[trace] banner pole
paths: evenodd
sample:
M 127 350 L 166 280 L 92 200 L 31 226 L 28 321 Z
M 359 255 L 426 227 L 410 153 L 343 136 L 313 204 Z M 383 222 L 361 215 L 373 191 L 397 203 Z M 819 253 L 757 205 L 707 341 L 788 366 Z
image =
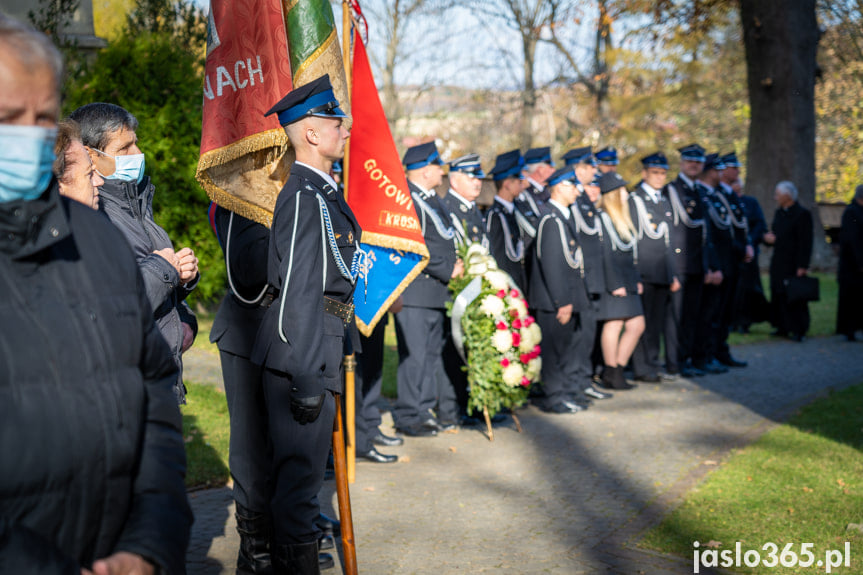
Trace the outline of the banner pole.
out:
M 334 420 L 333 439 L 333 449 L 337 497 L 341 527 L 341 536 L 344 559 L 344 575 L 357 575 L 358 571 L 352 518 L 352 514 L 349 489 L 345 469 L 344 428 L 342 424 L 342 413 L 339 394 L 334 394 L 336 411 Z
M 355 482 L 356 445 L 355 440 L 355 412 L 356 408 L 355 379 L 355 372 L 353 368 L 356 364 L 355 357 L 352 353 L 345 358 L 345 404 L 346 451 L 347 479 L 350 484 Z M 350 12 L 351 8 L 347 0 L 342 0 L 343 19 L 342 30 L 342 42 L 343 56 L 348 96 L 352 97 L 352 70 L 350 54 L 350 42 L 352 34 Z M 343 163 L 342 179 L 343 183 L 345 200 L 348 200 L 350 155 L 350 138 L 346 141 Z

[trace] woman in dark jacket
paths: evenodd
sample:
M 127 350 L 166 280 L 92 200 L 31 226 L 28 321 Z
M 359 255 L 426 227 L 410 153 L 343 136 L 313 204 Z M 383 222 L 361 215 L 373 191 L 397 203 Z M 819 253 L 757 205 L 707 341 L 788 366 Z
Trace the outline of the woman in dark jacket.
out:
M 605 366 L 602 378 L 607 388 L 624 389 L 628 387 L 623 376 L 623 372 L 645 328 L 645 323 L 640 295 L 642 290 L 636 265 L 637 245 L 634 226 L 629 213 L 625 181 L 615 172 L 609 172 L 600 178 L 599 183 L 601 194 L 596 206 L 604 211 L 601 215 L 605 234 L 612 246 L 611 257 L 605 258 L 604 267 L 607 293 L 601 297 L 599 319 L 604 321 L 601 337 L 601 344 Z
M 146 291 L 157 325 L 170 347 L 179 372 L 174 391 L 179 403 L 185 403 L 185 388 L 182 382 L 182 353 L 192 346 L 197 330 L 197 320 L 185 300 L 196 286 L 199 278 L 196 258 L 189 247 L 175 252 L 168 234 L 154 221 L 152 203 L 155 188 L 148 177 L 144 176 L 144 155 L 138 147 L 136 132 L 138 124 L 134 116 L 121 107 L 106 103 L 92 103 L 77 109 L 69 117 L 80 125 L 82 141 L 87 148 L 99 174 L 106 180 L 100 189 L 100 208 L 121 231 L 131 246 L 143 277 Z

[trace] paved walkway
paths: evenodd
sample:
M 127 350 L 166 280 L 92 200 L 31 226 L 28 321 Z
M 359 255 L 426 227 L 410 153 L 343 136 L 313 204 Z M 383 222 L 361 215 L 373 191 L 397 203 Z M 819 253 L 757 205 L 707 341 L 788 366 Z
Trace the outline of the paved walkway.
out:
M 519 411 L 524 433 L 517 433 L 510 419 L 495 428 L 495 442 L 489 442 L 479 431 L 466 429 L 428 439 L 407 438 L 405 446 L 385 451 L 398 453 L 400 461 L 392 466 L 358 462 L 356 483 L 350 486 L 360 572 L 369 574 L 528 573 L 574 574 L 579 573 L 669 574 L 691 572 L 691 561 L 639 550 L 634 546 L 642 532 L 660 519 L 735 447 L 748 443 L 798 407 L 825 390 L 863 382 L 863 345 L 835 337 L 808 340 L 804 343 L 774 342 L 737 347 L 733 353 L 751 365 L 725 374 L 660 385 L 643 384 L 576 415 L 549 415 L 530 407 Z M 229 488 L 190 493 L 196 520 L 187 562 L 190 575 L 233 573 L 238 543 Z M 327 483 L 321 498 L 325 513 L 337 515 L 333 481 Z M 341 574 L 340 566 L 324 573 Z

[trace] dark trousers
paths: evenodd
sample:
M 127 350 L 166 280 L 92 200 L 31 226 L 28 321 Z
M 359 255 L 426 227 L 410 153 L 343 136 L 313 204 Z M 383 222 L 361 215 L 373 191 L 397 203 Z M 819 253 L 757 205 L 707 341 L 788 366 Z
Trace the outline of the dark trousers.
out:
M 704 274 L 686 274 L 683 282 L 679 337 L 678 356 L 680 361 L 692 359 L 695 349 L 694 343 L 696 339 L 696 329 L 700 322 L 701 301 L 704 288 Z
M 272 493 L 271 470 L 271 447 L 268 435 L 268 420 L 263 385 L 263 369 L 245 358 L 220 350 L 221 364 L 230 423 L 229 465 L 233 483 L 233 497 L 238 504 L 256 513 L 268 514 Z
M 722 307 L 723 286 L 710 284 L 703 287 L 700 310 L 698 314 L 699 322 L 695 331 L 695 340 L 692 353 L 693 363 L 697 366 L 712 359 L 716 353 L 718 338 L 718 332 Z
M 399 359 L 397 388 L 398 396 L 392 413 L 397 427 L 406 427 L 420 423 L 429 417 L 429 413 L 436 405 L 440 378 L 445 378 L 442 356 L 444 344 L 444 323 L 446 319 L 445 310 L 406 306 L 394 316 L 398 343 Z
M 719 319 L 718 330 L 716 333 L 716 348 L 714 351 L 715 356 L 721 358 L 726 358 L 730 357 L 730 349 L 727 342 L 733 320 L 734 320 L 742 270 L 742 262 L 738 264 L 732 264 L 728 273 L 720 286 L 721 292 L 720 314 Z
M 682 360 L 680 356 L 680 340 L 679 338 L 684 299 L 682 286 L 677 292 L 670 292 L 668 313 L 666 315 L 665 334 L 665 347 L 666 373 L 675 374 L 679 373 Z
M 468 388 L 467 373 L 462 369 L 464 365 L 452 339 L 451 320 L 447 316 L 444 323 L 445 342 L 443 352 L 444 377 L 438 378 L 438 400 L 437 413 L 440 420 L 446 422 L 459 422 L 461 415 L 466 413 L 468 397 Z
M 378 432 L 378 428 L 381 423 L 381 414 L 378 405 L 381 394 L 384 353 L 384 344 L 387 321 L 382 320 L 375 327 L 370 337 L 360 336 L 362 353 L 356 353 L 357 365 L 355 383 L 355 445 L 358 453 L 368 452 L 373 446 L 372 439 Z
M 576 335 L 580 328 L 580 321 L 579 314 L 574 314 L 568 323 L 563 325 L 556 319 L 557 311 L 537 310 L 536 320 L 543 334 L 541 379 L 544 392 L 542 402 L 545 407 L 550 407 L 567 399 L 576 393 L 576 379 L 579 369 L 575 347 Z
M 766 309 L 753 309 L 753 306 L 762 301 L 766 302 L 761 281 L 760 271 L 756 258 L 743 264 L 738 282 L 738 290 L 736 295 L 734 315 L 732 319 L 732 328 L 737 327 L 748 329 L 752 324 L 763 320 L 770 312 Z
M 853 278 L 849 280 L 840 280 L 838 284 L 837 333 L 848 336 L 854 335 L 856 331 L 863 328 L 863 277 L 859 280 Z
M 671 306 L 671 294 L 670 285 L 643 283 L 642 301 L 646 327 L 643 335 L 640 339 L 633 354 L 632 363 L 635 376 L 656 376 L 661 368 L 659 357 L 660 351 L 660 339 L 667 327 L 667 316 L 672 313 Z M 669 344 L 666 340 L 666 350 Z
M 780 331 L 802 336 L 806 334 L 810 325 L 810 316 L 807 302 L 803 301 L 795 302 L 788 302 L 786 290 L 782 280 L 771 278 L 771 293 L 774 325 Z
M 594 372 L 594 351 L 597 338 L 597 328 L 598 300 L 590 302 L 590 307 L 577 313 L 578 325 L 574 332 L 572 344 L 574 356 L 574 378 L 571 383 L 575 398 L 583 398 L 583 391 L 592 383 L 591 379 Z M 546 343 L 544 337 L 543 350 Z
M 323 484 L 327 459 L 330 449 L 335 411 L 335 400 L 331 393 L 327 392 L 319 417 L 313 422 L 301 425 L 292 417 L 290 408 L 291 384 L 289 375 L 266 368 L 263 378 L 268 414 L 270 435 L 273 446 L 272 471 L 274 486 L 271 507 L 274 526 L 274 543 L 279 544 L 301 544 L 316 541 L 322 532 L 315 524 L 320 512 L 317 496 Z

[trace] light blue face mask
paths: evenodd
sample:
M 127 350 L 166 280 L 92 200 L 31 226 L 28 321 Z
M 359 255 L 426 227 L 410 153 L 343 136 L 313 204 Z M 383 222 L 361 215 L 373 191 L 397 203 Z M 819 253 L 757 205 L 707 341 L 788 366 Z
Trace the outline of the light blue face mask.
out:
M 0 124 L 0 204 L 20 199 L 31 200 L 40 196 L 49 185 L 52 175 L 52 165 L 55 159 L 54 148 L 57 133 L 57 129 L 34 126 L 24 126 Z
M 98 173 L 105 179 L 130 181 L 134 180 L 137 184 L 141 182 L 143 178 L 145 169 L 145 157 L 143 153 L 139 154 L 116 156 L 109 155 L 99 150 L 95 150 L 100 154 L 114 160 L 115 164 L 115 171 L 110 175 L 105 175 Z

